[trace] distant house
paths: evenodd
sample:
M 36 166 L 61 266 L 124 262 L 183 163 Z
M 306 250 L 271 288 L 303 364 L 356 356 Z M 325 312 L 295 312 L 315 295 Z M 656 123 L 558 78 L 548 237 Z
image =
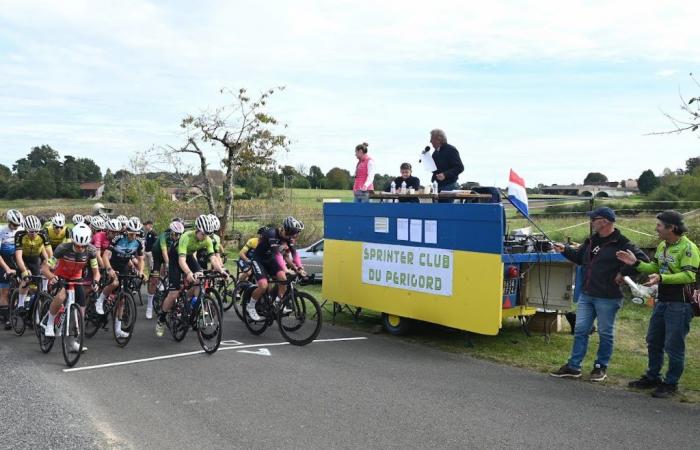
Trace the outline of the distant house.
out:
M 103 182 L 84 182 L 80 183 L 80 187 L 81 193 L 84 198 L 96 199 L 100 199 L 103 195 L 105 186 Z

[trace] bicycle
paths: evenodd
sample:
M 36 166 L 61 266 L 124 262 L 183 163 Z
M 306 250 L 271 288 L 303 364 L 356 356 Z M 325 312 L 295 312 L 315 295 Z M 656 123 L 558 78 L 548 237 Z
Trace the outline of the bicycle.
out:
M 131 291 L 132 283 L 134 278 L 141 278 L 137 275 L 125 274 L 118 274 L 119 286 L 110 298 L 104 300 L 104 314 L 98 314 L 96 310 L 94 298 L 91 298 L 86 308 L 85 315 L 85 334 L 87 338 L 92 338 L 100 328 L 105 329 L 109 322 L 109 316 L 112 315 L 112 327 L 114 339 L 119 347 L 125 347 L 130 340 L 133 333 L 137 315 L 136 305 Z M 129 333 L 127 337 L 118 337 L 114 323 L 117 319 L 117 311 L 120 306 L 122 307 L 121 328 L 124 332 Z
M 167 274 L 163 277 L 159 277 L 159 280 L 156 286 L 156 290 L 154 294 L 153 303 L 153 309 L 154 317 L 158 317 L 162 311 L 162 304 L 168 292 L 169 282 Z
M 51 350 L 54 344 L 55 337 L 47 337 L 45 334 L 45 328 L 49 326 L 54 327 L 54 333 L 57 328 L 62 339 L 62 349 L 65 363 L 70 367 L 74 366 L 78 361 L 82 353 L 84 334 L 84 319 L 79 307 L 75 302 L 75 286 L 81 282 L 70 282 L 60 278 L 51 289 L 53 293 L 50 299 L 44 302 L 41 306 L 41 319 L 37 327 L 39 343 L 41 351 L 46 354 Z M 49 310 L 54 295 L 64 286 L 66 289 L 66 298 L 61 308 L 55 318 L 52 324 L 48 324 Z
M 206 288 L 207 281 L 225 277 L 221 272 L 208 270 L 203 272 L 200 281 L 188 286 L 183 283 L 173 308 L 166 317 L 166 323 L 175 341 L 179 342 L 183 340 L 190 328 L 196 331 L 202 349 L 208 354 L 213 354 L 218 350 L 222 336 L 222 322 L 221 313 L 217 301 Z M 190 299 L 187 295 L 187 290 L 193 286 L 200 286 L 198 295 Z
M 19 296 L 19 292 L 16 288 L 12 294 L 10 301 L 10 319 L 13 330 L 17 336 L 22 336 L 28 326 L 34 330 L 38 337 L 38 329 L 37 325 L 40 319 L 40 315 L 41 307 L 46 300 L 50 301 L 52 297 L 46 292 L 38 287 L 44 283 L 44 278 L 41 276 L 31 276 L 27 278 L 30 283 L 31 293 L 26 301 L 22 311 L 18 311 Z
M 256 285 L 248 286 L 242 296 L 241 306 L 245 326 L 253 335 L 261 335 L 276 319 L 281 335 L 291 344 L 301 346 L 306 345 L 313 341 L 321 331 L 322 323 L 322 314 L 318 301 L 311 295 L 296 288 L 297 284 L 305 284 L 313 280 L 313 276 L 303 279 L 297 274 L 287 275 L 287 280 L 283 282 L 272 280 L 275 284 L 286 284 L 288 288 L 278 305 L 273 299 L 276 295 L 276 289 L 264 293 L 262 297 L 256 302 L 256 310 L 261 317 L 261 321 L 255 321 L 246 313 L 246 308 Z

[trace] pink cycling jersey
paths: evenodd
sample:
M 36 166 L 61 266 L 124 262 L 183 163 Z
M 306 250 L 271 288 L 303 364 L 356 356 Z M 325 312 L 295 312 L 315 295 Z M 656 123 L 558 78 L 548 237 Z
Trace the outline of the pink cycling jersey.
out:
M 107 233 L 104 231 L 100 231 L 93 234 L 92 241 L 92 245 L 101 253 L 105 250 L 109 248 L 110 244 L 110 240 L 107 236 Z

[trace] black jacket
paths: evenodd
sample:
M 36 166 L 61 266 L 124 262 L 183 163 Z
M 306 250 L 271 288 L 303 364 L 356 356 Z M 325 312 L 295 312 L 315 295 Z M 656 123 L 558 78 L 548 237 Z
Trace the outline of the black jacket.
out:
M 395 184 L 396 190 L 398 192 L 400 192 L 402 182 L 406 180 L 406 189 L 413 188 L 417 191 L 421 187 L 419 178 L 412 176 L 408 177 L 410 178 L 405 179 L 401 177 L 398 177 L 393 180 Z M 399 201 L 401 203 L 419 203 L 419 200 L 416 198 L 410 198 L 406 199 L 400 198 Z M 390 182 L 385 189 L 385 192 L 390 192 L 391 188 Z
M 442 181 L 437 180 L 439 187 L 456 182 L 459 174 L 463 172 L 464 168 L 458 150 L 452 145 L 446 143 L 440 146 L 439 150 L 433 152 L 432 156 L 437 168 L 433 173 L 431 180 L 431 182 L 436 180 L 435 174 L 442 173 L 445 175 L 445 179 Z
M 631 250 L 638 259 L 645 261 L 650 260 L 642 251 L 627 238 L 616 228 L 613 233 L 605 239 L 596 234 L 587 239 L 577 250 L 566 245 L 563 255 L 572 262 L 585 267 L 582 291 L 590 296 L 603 298 L 618 299 L 623 297 L 621 287 L 615 282 L 615 278 L 618 273 L 635 277 L 637 273 L 634 267 L 626 265 L 618 260 L 615 254 L 620 250 Z

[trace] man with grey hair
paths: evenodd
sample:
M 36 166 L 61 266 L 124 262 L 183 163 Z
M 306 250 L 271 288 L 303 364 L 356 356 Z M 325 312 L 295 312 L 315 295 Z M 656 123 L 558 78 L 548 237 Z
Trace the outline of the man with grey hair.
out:
M 437 168 L 433 173 L 431 181 L 437 181 L 439 192 L 445 191 L 449 191 L 458 189 L 458 182 L 457 184 L 458 175 L 464 171 L 464 167 L 461 160 L 458 150 L 453 146 L 447 143 L 447 139 L 444 131 L 440 129 L 435 129 L 430 132 L 430 141 L 435 151 L 431 154 Z M 450 200 L 441 200 L 441 202 L 452 202 L 451 198 Z

